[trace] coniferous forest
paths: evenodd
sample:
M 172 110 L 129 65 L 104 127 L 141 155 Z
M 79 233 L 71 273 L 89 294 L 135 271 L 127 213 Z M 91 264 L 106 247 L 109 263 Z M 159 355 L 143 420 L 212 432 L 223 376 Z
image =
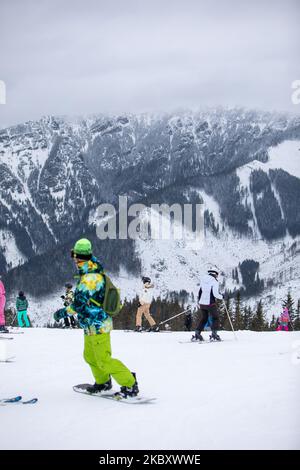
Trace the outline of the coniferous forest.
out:
M 300 330 L 300 299 L 294 300 L 288 291 L 277 311 L 272 315 L 271 319 L 267 319 L 264 310 L 263 304 L 260 300 L 255 308 L 251 307 L 244 301 L 240 291 L 225 299 L 226 310 L 222 301 L 217 303 L 220 314 L 220 330 L 224 330 L 231 331 L 231 326 L 227 315 L 226 308 L 230 317 L 235 330 L 270 331 L 276 330 L 277 326 L 277 321 L 284 307 L 288 308 L 291 320 L 290 326 L 290 330 Z M 186 291 L 170 292 L 165 300 L 159 297 L 152 301 L 150 311 L 157 324 L 164 322 L 161 326 L 161 330 L 181 331 L 194 330 L 200 318 L 200 311 L 191 307 L 188 303 L 190 296 Z M 135 318 L 139 302 L 137 297 L 131 300 L 124 299 L 123 307 L 119 315 L 114 318 L 114 329 L 131 330 L 135 329 Z M 14 308 L 6 309 L 6 317 L 7 325 L 17 326 L 17 321 Z M 43 326 L 53 328 L 61 328 L 64 324 L 54 322 Z M 190 313 L 192 322 L 190 328 L 187 328 L 187 317 Z M 148 328 L 149 325 L 144 321 L 144 327 Z M 168 321 L 171 316 L 175 318 Z M 179 316 L 182 311 L 187 311 Z

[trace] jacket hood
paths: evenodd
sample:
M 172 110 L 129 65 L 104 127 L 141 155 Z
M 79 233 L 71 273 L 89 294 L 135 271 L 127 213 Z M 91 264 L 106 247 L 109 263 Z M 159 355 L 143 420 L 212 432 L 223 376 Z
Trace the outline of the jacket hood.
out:
M 82 275 L 90 273 L 103 273 L 103 267 L 94 255 L 90 260 L 85 261 L 83 260 L 77 263 L 78 269 L 79 274 Z

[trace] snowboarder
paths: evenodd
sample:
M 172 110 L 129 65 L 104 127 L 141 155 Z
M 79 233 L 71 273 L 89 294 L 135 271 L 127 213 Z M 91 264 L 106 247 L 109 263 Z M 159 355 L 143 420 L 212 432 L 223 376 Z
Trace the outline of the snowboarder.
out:
M 62 295 L 61 297 L 64 301 L 64 306 L 67 307 L 72 304 L 72 303 L 74 299 L 74 293 L 72 289 L 72 284 L 68 283 L 64 285 L 66 289 L 65 295 Z M 71 323 L 72 328 L 75 328 L 76 326 L 76 322 L 74 317 L 72 314 L 72 316 L 64 318 L 64 322 L 65 328 L 69 328 Z
M 0 332 L 4 333 L 8 333 L 9 330 L 5 327 L 5 311 L 6 297 L 6 293 L 4 285 L 2 281 L 2 277 L 0 275 Z
M 291 321 L 290 318 L 289 311 L 287 307 L 285 307 L 282 312 L 277 322 L 277 331 L 289 331 L 289 326 Z
M 148 321 L 150 325 L 149 331 L 158 332 L 160 327 L 158 326 L 150 313 L 151 298 L 151 293 L 150 289 L 152 289 L 153 285 L 149 277 L 142 277 L 143 287 L 140 293 L 139 298 L 139 305 L 136 316 L 136 326 L 135 331 L 142 332 L 142 320 L 143 314 Z
M 199 292 L 198 297 L 198 302 L 200 309 L 201 317 L 197 329 L 195 330 L 195 334 L 192 338 L 192 341 L 202 341 L 204 340 L 201 334 L 205 327 L 209 319 L 212 333 L 209 338 L 212 340 L 221 341 L 220 336 L 216 333 L 219 326 L 219 313 L 216 304 L 216 299 L 222 300 L 223 296 L 219 293 L 218 272 L 214 270 L 209 270 L 207 274 L 201 279 Z
M 75 290 L 73 302 L 69 306 L 55 312 L 54 317 L 56 322 L 69 315 L 77 314 L 79 326 L 84 329 L 84 359 L 89 364 L 96 383 L 87 388 L 87 391 L 92 394 L 97 394 L 112 389 L 111 376 L 121 387 L 119 394 L 126 399 L 129 396 L 136 396 L 139 391 L 135 373 L 131 373 L 127 367 L 119 360 L 112 358 L 111 353 L 110 332 L 112 329 L 112 317 L 105 312 L 102 307 L 106 290 L 106 280 L 103 274 L 103 268 L 99 261 L 92 253 L 92 245 L 90 241 L 86 239 L 80 239 L 76 243 L 71 253 L 79 273 L 79 280 Z
M 20 291 L 17 298 L 16 302 L 17 318 L 19 327 L 23 327 L 25 322 L 25 327 L 30 327 L 30 323 L 29 321 L 27 312 L 28 308 L 28 301 L 23 291 Z

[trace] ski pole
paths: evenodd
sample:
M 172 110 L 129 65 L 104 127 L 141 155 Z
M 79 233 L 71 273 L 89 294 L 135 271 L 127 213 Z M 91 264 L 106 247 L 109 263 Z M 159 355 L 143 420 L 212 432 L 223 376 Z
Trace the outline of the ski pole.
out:
M 159 325 L 163 324 L 183 314 L 191 310 L 191 308 L 187 308 L 189 309 L 183 311 L 176 315 L 167 319 L 167 320 L 160 322 Z
M 227 316 L 229 320 L 229 322 L 231 326 L 231 328 L 233 332 L 235 339 L 236 340 L 237 340 L 237 336 L 236 336 L 232 322 L 228 311 L 224 300 L 223 298 L 223 302 Z
M 16 319 L 17 315 L 16 309 L 13 309 L 14 313 L 13 319 L 12 320 L 11 325 L 13 328 L 14 323 Z

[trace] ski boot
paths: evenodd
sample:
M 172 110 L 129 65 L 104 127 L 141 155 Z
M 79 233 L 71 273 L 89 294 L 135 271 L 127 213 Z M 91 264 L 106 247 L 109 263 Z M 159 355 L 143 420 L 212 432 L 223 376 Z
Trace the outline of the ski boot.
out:
M 210 341 L 221 341 L 221 338 L 220 337 L 215 330 L 213 330 L 211 335 L 210 336 Z
M 196 341 L 200 342 L 204 341 L 204 339 L 202 335 L 200 333 L 196 332 L 195 331 L 195 335 L 192 336 L 191 341 L 194 342 L 198 342 Z
M 7 329 L 5 325 L 1 325 L 3 326 L 0 326 L 0 333 L 9 333 L 8 327 Z
M 116 396 L 120 396 L 123 398 L 133 397 L 137 396 L 139 392 L 138 383 L 136 379 L 136 374 L 132 372 L 133 377 L 134 375 L 135 381 L 135 382 L 132 387 L 131 387 L 122 386 L 119 393 L 118 391 L 116 394 Z
M 155 325 L 151 327 L 146 331 L 151 332 L 159 332 L 160 330 L 159 326 L 157 325 Z
M 138 332 L 142 332 L 142 326 L 136 326 L 135 330 L 133 331 Z
M 112 383 L 110 378 L 108 381 L 103 384 L 99 384 L 95 383 L 95 384 L 91 386 L 86 388 L 87 392 L 93 394 L 101 393 L 104 392 L 109 391 L 112 387 Z

